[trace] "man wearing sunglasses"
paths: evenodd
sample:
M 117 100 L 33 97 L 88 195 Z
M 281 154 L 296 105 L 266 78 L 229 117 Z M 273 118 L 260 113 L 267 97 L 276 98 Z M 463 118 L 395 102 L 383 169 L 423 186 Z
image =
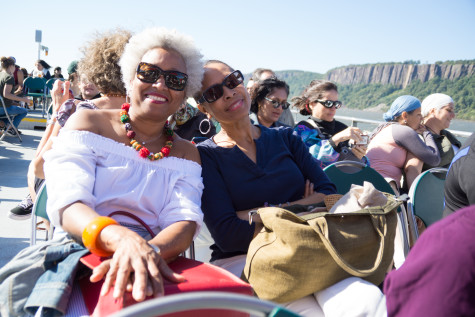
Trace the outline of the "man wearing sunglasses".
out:
M 301 115 L 312 115 L 306 120 L 299 122 L 295 128 L 296 133 L 301 136 L 303 140 L 309 147 L 313 156 L 322 162 L 323 166 L 327 166 L 337 161 L 346 160 L 359 161 L 367 164 L 368 162 L 365 156 L 367 147 L 367 138 L 359 128 L 355 127 L 349 127 L 343 123 L 334 119 L 337 110 L 342 106 L 342 102 L 338 100 L 338 91 L 336 85 L 328 81 L 314 80 L 310 84 L 304 91 L 301 96 L 295 97 L 293 99 L 295 107 L 299 108 Z M 350 147 L 350 140 L 352 144 Z

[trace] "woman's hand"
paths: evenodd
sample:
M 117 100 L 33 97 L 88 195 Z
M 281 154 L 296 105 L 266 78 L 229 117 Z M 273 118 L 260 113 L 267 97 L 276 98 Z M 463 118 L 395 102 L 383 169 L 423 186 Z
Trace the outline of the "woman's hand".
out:
M 366 153 L 367 149 L 367 145 L 355 145 L 351 150 L 354 155 L 359 159 L 361 160 Z
M 344 130 L 336 134 L 331 138 L 335 144 L 336 145 L 337 145 L 341 142 L 347 141 L 347 140 L 351 139 L 355 141 L 355 143 L 358 143 L 362 141 L 361 135 L 362 133 L 361 129 L 360 129 L 356 127 L 349 127 Z
M 53 112 L 53 116 L 55 116 L 58 111 L 59 111 L 60 107 L 66 100 L 70 99 L 69 90 L 70 86 L 70 82 L 66 81 L 56 80 L 53 85 L 53 87 L 51 93 Z M 64 87 L 63 89 L 63 85 L 64 83 Z
M 304 199 L 314 194 L 315 193 L 314 188 L 314 184 L 309 181 L 311 180 L 306 180 L 304 194 L 305 195 L 301 198 L 305 198 Z
M 113 296 L 115 299 L 122 297 L 125 291 L 131 291 L 133 298 L 137 301 L 143 301 L 147 295 L 156 297 L 163 295 L 163 281 L 162 276 L 168 280 L 176 283 L 183 282 L 184 278 L 171 270 L 163 259 L 145 240 L 132 231 L 125 229 L 123 237 L 118 244 L 111 260 L 107 260 L 94 269 L 91 279 L 92 282 L 96 282 L 106 276 L 101 292 L 102 296 L 108 293 L 112 287 L 114 290 Z M 109 226 L 117 228 L 119 226 Z

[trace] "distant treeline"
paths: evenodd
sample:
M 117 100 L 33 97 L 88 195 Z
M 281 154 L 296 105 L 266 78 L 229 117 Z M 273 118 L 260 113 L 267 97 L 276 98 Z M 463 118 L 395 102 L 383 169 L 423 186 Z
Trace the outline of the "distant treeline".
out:
M 416 81 L 411 82 L 404 90 L 400 86 L 376 84 L 339 85 L 339 97 L 347 107 L 352 108 L 365 109 L 380 106 L 381 110 L 387 109 L 394 100 L 399 96 L 408 94 L 417 97 L 422 101 L 427 95 L 438 92 L 448 94 L 454 99 L 456 116 L 458 119 L 475 120 L 475 76 L 470 76 L 452 80 L 447 79 L 443 80 L 438 76 L 426 82 Z M 310 82 L 315 79 L 325 79 L 327 75 L 313 72 L 291 70 L 287 71 L 276 71 L 277 77 L 285 81 L 289 84 L 290 90 L 289 101 L 294 96 L 299 95 Z M 436 62 L 439 64 L 475 64 L 475 60 L 466 60 L 462 61 L 454 61 Z M 419 64 L 421 61 L 406 61 L 405 64 Z M 249 78 L 251 74 L 248 74 L 244 77 Z M 389 64 L 399 64 L 397 63 L 386 63 Z

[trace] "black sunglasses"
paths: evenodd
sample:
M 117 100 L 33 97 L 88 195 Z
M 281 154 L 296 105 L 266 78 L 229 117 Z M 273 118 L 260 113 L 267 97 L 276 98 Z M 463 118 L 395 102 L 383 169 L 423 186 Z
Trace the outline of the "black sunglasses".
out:
M 333 108 L 331 107 L 335 106 L 335 109 L 339 109 L 342 105 L 342 102 L 340 101 L 322 100 L 321 100 L 318 99 L 313 102 L 318 102 L 322 104 L 324 107 L 329 108 Z
M 279 102 L 275 100 L 270 99 L 266 97 L 264 99 L 272 103 L 273 107 L 277 109 L 278 108 L 281 106 L 283 110 L 289 109 L 290 103 L 283 101 L 285 102 Z
M 137 74 L 137 78 L 143 82 L 148 83 L 154 83 L 158 81 L 163 74 L 165 81 L 165 85 L 169 88 L 173 90 L 179 91 L 183 91 L 186 86 L 188 77 L 187 74 L 177 71 L 165 71 L 155 65 L 143 62 L 140 62 L 136 70 Z
M 224 78 L 221 84 L 217 84 L 212 86 L 205 90 L 200 98 L 196 101 L 199 105 L 205 102 L 211 103 L 214 102 L 223 96 L 224 93 L 223 86 L 225 86 L 230 89 L 233 89 L 243 83 L 244 79 L 242 74 L 238 69 Z

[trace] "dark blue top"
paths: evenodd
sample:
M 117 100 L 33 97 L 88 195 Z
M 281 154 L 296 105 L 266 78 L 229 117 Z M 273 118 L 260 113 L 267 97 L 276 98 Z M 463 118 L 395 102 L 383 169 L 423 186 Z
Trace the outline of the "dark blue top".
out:
M 305 182 L 308 178 L 314 185 L 315 191 L 325 194 L 331 194 L 336 193 L 336 189 L 321 169 L 318 161 L 312 157 L 300 137 L 293 135 L 293 130 L 289 128 L 277 128 L 269 129 L 259 124 L 261 136 L 255 141 L 257 164 L 252 161 L 236 146 L 229 148 L 218 147 L 211 138 L 198 145 L 202 163 L 202 173 L 204 185 L 204 190 L 202 198 L 202 208 L 204 215 L 204 220 L 215 242 L 212 246 L 212 261 L 219 259 L 247 253 L 248 247 L 253 237 L 255 226 L 237 217 L 236 211 L 263 207 L 265 202 L 276 204 L 295 201 L 303 198 Z

